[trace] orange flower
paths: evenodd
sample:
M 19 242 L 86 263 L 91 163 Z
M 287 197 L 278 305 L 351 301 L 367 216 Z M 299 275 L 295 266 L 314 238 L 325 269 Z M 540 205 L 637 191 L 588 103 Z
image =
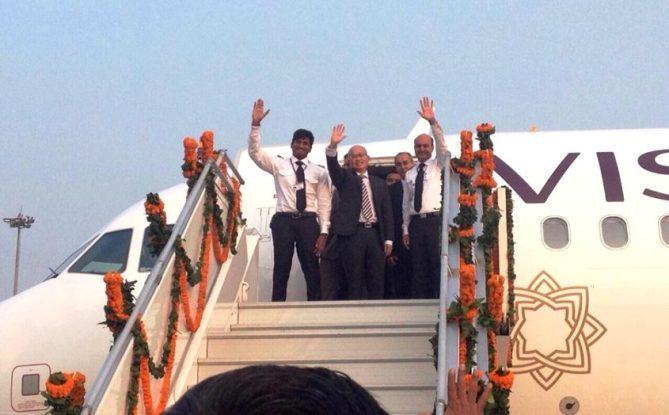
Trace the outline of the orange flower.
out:
M 477 133 L 493 134 L 495 132 L 495 128 L 493 124 L 489 123 L 483 123 L 481 124 L 480 124 L 476 127 Z
M 46 382 L 46 389 L 48 394 L 53 398 L 63 398 L 69 396 L 74 386 L 74 382 L 71 373 L 62 373 L 64 379 L 63 383 L 57 383 L 57 378 L 61 373 L 59 372 L 57 372 L 51 375 L 50 375 Z
M 129 316 L 124 311 L 124 301 L 121 286 L 123 283 L 123 277 L 118 272 L 107 272 L 103 279 L 106 285 L 107 303 L 108 307 L 113 311 L 114 315 L 110 317 L 116 320 L 127 320 Z
M 214 133 L 211 131 L 204 131 L 200 138 L 201 147 L 202 149 L 201 158 L 202 164 L 206 163 L 209 159 L 213 157 L 214 151 Z
M 498 387 L 506 390 L 510 390 L 513 384 L 514 376 L 513 372 L 509 371 L 504 372 L 496 371 L 492 371 L 494 372 L 489 372 L 488 376 L 491 382 Z
M 473 161 L 473 150 L 472 131 L 462 130 L 460 134 L 461 142 L 461 160 L 468 163 Z
M 465 206 L 475 206 L 476 204 L 477 198 L 477 194 L 475 193 L 470 195 L 466 193 L 461 193 L 458 197 L 458 203 Z
M 474 232 L 474 231 L 473 227 L 471 227 L 464 229 L 460 229 L 458 232 L 459 237 L 463 238 L 467 238 L 473 236 Z
M 470 321 L 473 321 L 476 317 L 478 315 L 478 311 L 476 307 L 470 307 L 465 314 L 465 318 Z

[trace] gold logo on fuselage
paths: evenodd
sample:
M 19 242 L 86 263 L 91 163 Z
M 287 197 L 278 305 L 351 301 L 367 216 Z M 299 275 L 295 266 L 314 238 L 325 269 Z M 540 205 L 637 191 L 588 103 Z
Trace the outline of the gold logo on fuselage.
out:
M 514 343 L 513 350 L 513 372 L 518 373 L 529 373 L 544 390 L 550 389 L 564 373 L 585 374 L 591 371 L 590 347 L 605 334 L 606 329 L 602 323 L 589 313 L 589 293 L 586 286 L 561 287 L 547 272 L 543 271 L 536 276 L 527 289 L 515 288 L 515 305 L 517 320 L 511 335 Z

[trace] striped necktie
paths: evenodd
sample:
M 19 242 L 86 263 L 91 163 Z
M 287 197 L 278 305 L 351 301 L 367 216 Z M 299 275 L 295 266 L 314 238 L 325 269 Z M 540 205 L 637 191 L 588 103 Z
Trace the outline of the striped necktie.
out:
M 362 197 L 362 215 L 364 222 L 368 223 L 371 222 L 374 216 L 372 203 L 370 195 L 368 189 L 367 184 L 364 182 L 369 179 L 366 174 L 361 175 Z

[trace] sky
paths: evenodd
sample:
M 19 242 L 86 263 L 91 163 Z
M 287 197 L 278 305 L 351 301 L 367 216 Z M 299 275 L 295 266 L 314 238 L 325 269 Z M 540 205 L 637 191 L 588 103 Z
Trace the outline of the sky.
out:
M 612 0 L 564 1 L 344 1 L 302 2 L 226 1 L 174 2 L 0 1 L 0 216 L 13 217 L 19 212 L 36 217 L 33 227 L 22 232 L 20 291 L 42 281 L 65 257 L 130 204 L 181 181 L 182 137 L 214 129 L 218 148 L 226 148 L 234 155 L 246 145 L 252 101 L 261 96 L 272 111 L 263 124 L 263 141 L 268 144 L 287 143 L 296 127 L 310 128 L 319 141 L 325 141 L 333 123 L 346 122 L 348 142 L 403 138 L 414 125 L 419 96 L 428 95 L 434 99 L 441 123 L 450 134 L 486 121 L 494 121 L 498 131 L 527 131 L 533 123 L 540 130 L 556 130 L 669 127 L 669 3 L 665 0 L 637 2 Z M 0 301 L 12 294 L 16 230 L 0 222 Z

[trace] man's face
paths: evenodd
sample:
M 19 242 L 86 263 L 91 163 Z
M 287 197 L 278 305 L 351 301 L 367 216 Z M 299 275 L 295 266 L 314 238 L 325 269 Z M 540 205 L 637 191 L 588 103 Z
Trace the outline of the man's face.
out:
M 414 163 L 413 158 L 406 154 L 400 154 L 395 157 L 394 165 L 396 172 L 403 178 L 407 171 L 413 167 Z
M 424 162 L 430 159 L 433 151 L 433 142 L 431 137 L 425 134 L 422 134 L 415 138 L 414 143 L 414 148 L 416 156 L 419 162 Z
M 307 157 L 312 148 L 312 145 L 308 137 L 301 137 L 296 139 L 291 143 L 291 147 L 293 155 L 297 159 L 301 160 Z
M 400 174 L 395 172 L 392 172 L 387 175 L 385 180 L 387 185 L 390 186 L 401 181 L 402 179 L 401 175 Z
M 365 148 L 359 145 L 355 145 L 348 151 L 350 161 L 350 165 L 356 172 L 361 173 L 366 171 L 369 163 L 369 158 Z

